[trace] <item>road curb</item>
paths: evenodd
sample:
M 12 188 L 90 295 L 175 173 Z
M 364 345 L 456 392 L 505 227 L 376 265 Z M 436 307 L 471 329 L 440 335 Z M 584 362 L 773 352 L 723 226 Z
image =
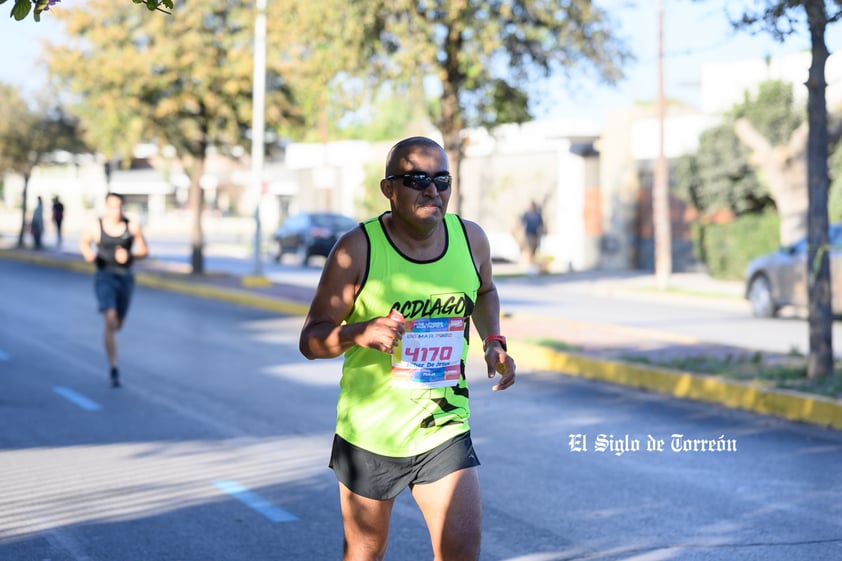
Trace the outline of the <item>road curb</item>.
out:
M 73 260 L 53 257 L 47 254 L 30 253 L 6 249 L 0 249 L 0 258 L 39 265 L 65 269 L 83 273 L 93 273 L 92 266 L 81 260 Z
M 140 285 L 200 297 L 228 302 L 288 315 L 306 315 L 310 307 L 297 302 L 284 300 L 274 296 L 264 296 L 243 291 L 232 288 L 223 288 L 197 282 L 190 282 L 168 279 L 158 274 L 145 271 L 135 271 L 135 282 Z M 50 256 L 19 252 L 12 250 L 0 250 L 0 258 L 7 259 L 39 265 L 70 270 L 87 274 L 93 274 L 95 270 L 93 266 L 82 261 L 51 257 Z
M 536 370 L 546 370 L 583 378 L 643 389 L 679 398 L 720 404 L 729 407 L 842 430 L 842 404 L 838 400 L 765 387 L 761 385 L 744 383 L 719 377 L 656 367 L 644 367 L 618 361 L 591 358 L 573 353 L 559 352 L 544 346 L 511 340 L 510 347 L 520 366 Z
M 300 303 L 283 300 L 277 297 L 257 295 L 231 288 L 221 288 L 208 285 L 165 279 L 153 273 L 137 272 L 135 278 L 138 284 L 148 287 L 167 290 L 184 294 L 248 306 L 287 315 L 306 315 L 309 307 Z

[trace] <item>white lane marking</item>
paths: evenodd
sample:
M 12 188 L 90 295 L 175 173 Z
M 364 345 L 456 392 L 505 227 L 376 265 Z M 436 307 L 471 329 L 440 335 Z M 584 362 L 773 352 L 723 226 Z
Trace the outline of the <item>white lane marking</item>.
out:
M 225 493 L 232 496 L 268 519 L 273 522 L 283 522 L 298 521 L 297 517 L 272 503 L 260 496 L 244 487 L 236 481 L 226 480 L 214 481 L 213 485 Z
M 56 393 L 83 409 L 87 411 L 98 411 L 102 409 L 100 404 L 73 390 L 62 386 L 55 386 L 53 389 Z

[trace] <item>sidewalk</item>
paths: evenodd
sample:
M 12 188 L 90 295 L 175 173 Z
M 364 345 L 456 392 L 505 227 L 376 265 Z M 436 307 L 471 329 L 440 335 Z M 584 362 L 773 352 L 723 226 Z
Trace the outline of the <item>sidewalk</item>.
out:
M 504 313 L 501 328 L 510 341 L 510 350 L 522 371 L 549 371 L 638 388 L 682 398 L 714 403 L 730 407 L 838 429 L 842 429 L 842 400 L 775 389 L 761 384 L 748 384 L 713 375 L 696 374 L 629 362 L 628 355 L 636 355 L 659 360 L 700 355 L 725 356 L 743 356 L 753 351 L 730 346 L 702 343 L 694 339 L 661 332 L 574 321 L 535 315 Z M 315 288 L 289 284 L 249 282 L 249 278 L 224 274 L 190 275 L 181 265 L 144 259 L 136 267 L 136 281 L 141 285 L 230 302 L 290 315 L 305 315 Z M 739 284 L 713 281 L 704 275 L 681 275 L 681 295 L 669 294 L 659 295 L 631 289 L 647 281 L 646 276 L 593 273 L 597 291 L 627 291 L 641 298 L 685 298 L 719 296 L 737 302 L 741 291 Z M 83 262 L 78 254 L 52 251 L 38 251 L 0 248 L 0 258 L 93 273 L 93 267 Z M 520 274 L 517 266 L 495 267 L 496 274 Z M 535 277 L 536 286 L 540 284 L 542 277 Z

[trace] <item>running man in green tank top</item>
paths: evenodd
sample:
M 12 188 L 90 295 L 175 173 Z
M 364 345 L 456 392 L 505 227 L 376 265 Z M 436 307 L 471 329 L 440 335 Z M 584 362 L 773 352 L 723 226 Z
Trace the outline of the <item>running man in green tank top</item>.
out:
M 444 149 L 428 137 L 411 137 L 396 144 L 389 153 L 380 187 L 391 208 L 342 236 L 328 258 L 301 333 L 300 350 L 307 359 L 332 358 L 344 354 L 335 434 L 330 463 L 338 479 L 345 540 L 344 560 L 383 560 L 387 546 L 391 510 L 396 496 L 407 486 L 425 517 L 436 560 L 477 560 L 481 541 L 481 502 L 477 456 L 471 443 L 469 423 L 469 392 L 464 370 L 471 322 L 483 341 L 488 378 L 501 377 L 492 390 L 505 390 L 515 383 L 515 366 L 500 332 L 500 304 L 493 280 L 488 238 L 478 225 L 447 212 L 452 182 Z

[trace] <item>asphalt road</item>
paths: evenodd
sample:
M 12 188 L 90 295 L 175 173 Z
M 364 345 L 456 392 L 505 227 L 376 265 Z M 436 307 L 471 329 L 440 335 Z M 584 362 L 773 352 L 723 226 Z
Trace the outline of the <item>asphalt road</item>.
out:
M 284 318 L 251 309 L 139 287 L 120 345 L 125 388 L 110 390 L 90 276 L 0 260 L 0 558 L 4 561 L 143 561 L 316 560 L 341 558 L 341 531 L 335 481 L 327 466 L 340 362 L 306 362 L 296 352 L 300 318 Z M 512 390 L 494 394 L 474 355 L 470 364 L 474 440 L 481 462 L 484 505 L 483 561 L 615 560 L 818 561 L 839 559 L 842 551 L 842 433 L 540 372 L 523 372 Z M 388 560 L 430 559 L 423 521 L 407 492 L 396 503 Z M 723 451 L 672 451 L 674 433 L 692 445 L 722 447 Z M 600 435 L 613 435 L 611 448 L 599 452 Z M 647 451 L 650 436 L 664 449 Z

